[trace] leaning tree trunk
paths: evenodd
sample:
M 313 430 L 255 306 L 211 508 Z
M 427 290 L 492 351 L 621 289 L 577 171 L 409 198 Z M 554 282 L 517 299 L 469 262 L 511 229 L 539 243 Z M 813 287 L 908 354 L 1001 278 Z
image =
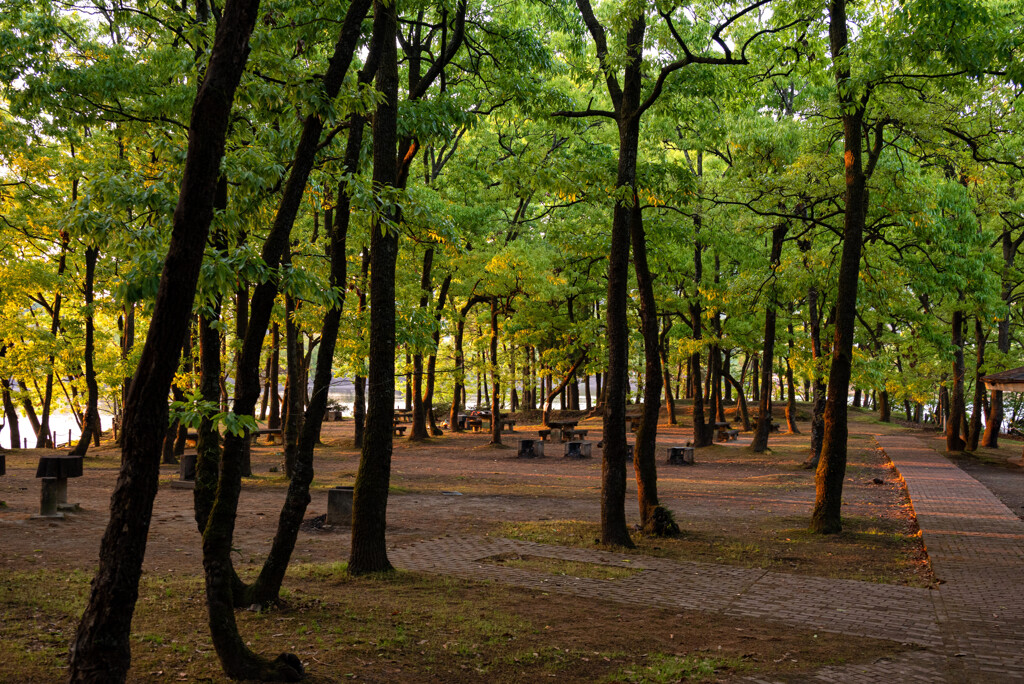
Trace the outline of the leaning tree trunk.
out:
M 147 338 L 125 402 L 120 472 L 111 499 L 110 518 L 100 546 L 99 567 L 71 650 L 69 682 L 124 682 L 130 665 L 130 630 L 159 472 L 160 444 L 168 419 L 167 395 L 177 366 L 192 307 L 206 239 L 213 213 L 213 198 L 221 162 L 232 101 L 248 55 L 248 40 L 258 15 L 259 0 L 225 0 L 207 67 L 192 110 L 188 148 L 168 251 L 157 292 Z
M 747 432 L 751 430 L 751 426 L 747 403 L 743 390 L 743 386 L 741 382 L 735 379 L 730 373 L 725 372 L 725 378 L 737 392 L 737 397 L 738 411 L 742 425 L 743 432 Z
M 334 356 L 345 295 L 344 287 L 347 274 L 346 250 L 350 211 L 350 199 L 344 183 L 338 189 L 338 205 L 333 212 L 325 210 L 325 229 L 330 239 L 330 287 L 339 289 L 339 300 L 327 310 L 323 320 L 312 394 L 302 422 L 292 473 L 283 507 L 280 512 L 277 530 L 270 550 L 259 575 L 246 597 L 247 602 L 266 606 L 279 599 L 280 591 L 305 512 L 311 499 L 309 490 L 314 474 L 314 448 L 318 442 L 323 419 L 327 406 Z M 353 114 L 345 156 L 345 175 L 353 175 L 357 172 L 365 119 Z M 360 74 L 361 80 L 369 81 L 369 77 Z
M 250 651 L 238 632 L 234 616 L 236 590 L 231 555 L 234 527 L 248 434 L 228 434 L 225 438 L 217 493 L 203 537 L 203 557 L 211 636 L 225 673 L 230 677 L 240 679 L 296 679 L 302 675 L 302 665 L 293 657 L 271 664 Z M 265 240 L 261 256 L 269 269 L 277 269 L 288 248 L 289 239 L 317 153 L 324 124 L 318 113 L 313 112 L 306 117 L 273 224 Z M 247 329 L 239 358 L 233 408 L 237 416 L 252 416 L 260 393 L 259 369 L 262 349 L 278 290 L 278 281 L 274 279 L 259 283 L 254 290 Z M 338 94 L 361 35 L 360 28 L 370 0 L 359 0 L 349 5 L 334 51 L 322 80 L 325 97 L 332 98 Z M 293 383 L 291 387 L 292 405 L 301 405 L 305 390 Z

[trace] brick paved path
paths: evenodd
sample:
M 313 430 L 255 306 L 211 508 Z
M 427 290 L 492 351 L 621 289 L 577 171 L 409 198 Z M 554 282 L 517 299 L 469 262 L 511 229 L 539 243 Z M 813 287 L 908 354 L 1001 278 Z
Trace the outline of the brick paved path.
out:
M 834 580 L 706 563 L 686 562 L 497 538 L 446 537 L 418 542 L 388 552 L 393 564 L 404 569 L 494 581 L 517 586 L 628 603 L 714 612 L 732 616 L 778 620 L 817 630 L 888 639 L 925 647 L 893 658 L 849 666 L 826 668 L 805 680 L 823 682 L 921 682 L 1024 681 L 1024 592 L 1019 591 L 1024 565 L 1024 524 L 983 486 L 939 454 L 910 437 L 881 437 L 877 439 L 906 481 L 937 577 L 944 582 L 939 591 L 846 580 Z M 566 577 L 508 567 L 483 560 L 504 552 L 639 568 L 645 572 L 614 581 Z

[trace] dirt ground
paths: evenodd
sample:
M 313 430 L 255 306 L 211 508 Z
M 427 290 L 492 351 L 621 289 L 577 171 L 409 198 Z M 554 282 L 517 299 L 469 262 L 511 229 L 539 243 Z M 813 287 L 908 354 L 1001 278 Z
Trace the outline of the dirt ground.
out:
M 388 545 L 395 546 L 443 534 L 491 532 L 505 522 L 548 520 L 598 520 L 601 461 L 596 448 L 592 460 L 561 459 L 561 445 L 549 443 L 546 458 L 529 460 L 515 458 L 518 439 L 536 434 L 537 426 L 517 426 L 516 433 L 504 435 L 510 448 L 489 447 L 487 434 L 449 434 L 419 444 L 396 438 L 388 512 Z M 659 465 L 659 493 L 662 503 L 673 509 L 684 530 L 756 528 L 765 517 L 807 517 L 813 502 L 813 473 L 799 468 L 809 428 L 803 426 L 804 435 L 772 435 L 772 453 L 757 455 L 748 451 L 749 437 L 698 451 L 698 465 L 689 467 Z M 38 508 L 39 484 L 33 476 L 39 451 L 8 452 L 6 477 L 0 478 L 0 529 L 3 538 L 0 566 L 11 569 L 50 567 L 89 569 L 95 567 L 100 539 L 108 517 L 109 495 L 116 478 L 119 454 L 110 444 L 90 451 L 82 477 L 69 481 L 69 501 L 81 503 L 82 510 L 60 522 L 29 519 Z M 162 466 L 145 563 L 145 570 L 201 573 L 199 537 L 192 510 L 192 491 L 170 486 L 177 477 L 177 466 Z M 260 562 L 272 540 L 285 486 L 282 476 L 270 471 L 281 463 L 281 446 L 261 445 L 253 449 L 254 478 L 245 482 L 238 513 L 235 543 L 240 564 Z M 326 513 L 327 488 L 354 482 L 360 453 L 351 448 L 352 421 L 326 423 L 322 435 L 325 445 L 316 454 L 316 477 L 307 519 Z M 880 470 L 851 464 L 844 496 L 846 516 L 903 517 L 901 491 Z M 344 561 L 348 555 L 348 534 L 344 531 L 307 529 L 299 538 L 294 561 Z M 660 426 L 659 445 L 685 444 L 691 428 Z M 868 445 L 873 425 L 856 423 L 850 445 Z M 636 524 L 635 482 L 630 478 L 627 500 L 628 522 Z M 600 420 L 595 418 L 581 423 L 595 443 L 600 439 Z M 874 485 L 872 479 L 882 473 L 887 485 Z
M 365 585 L 330 566 L 347 560 L 350 541 L 348 530 L 305 524 L 299 536 L 288 586 L 290 609 L 283 614 L 241 612 L 238 618 L 261 652 L 297 651 L 329 681 L 357 678 L 372 681 L 531 681 L 531 677 L 558 677 L 565 681 L 662 681 L 627 673 L 641 666 L 665 669 L 657 654 L 728 655 L 704 681 L 727 681 L 730 669 L 760 661 L 772 677 L 811 666 L 891 653 L 894 644 L 803 631 L 761 620 L 754 622 L 707 615 L 631 609 L 492 585 L 413 576 L 386 586 Z M 691 428 L 659 426 L 659 492 L 661 502 L 673 510 L 684 533 L 681 540 L 640 544 L 644 553 L 818 575 L 928 586 L 929 572 L 902 485 L 874 444 L 872 434 L 897 428 L 877 425 L 865 414 L 851 425 L 850 457 L 843 515 L 854 530 L 845 541 L 812 539 L 804 531 L 814 498 L 814 473 L 799 467 L 807 452 L 809 426 L 801 422 L 802 435 L 772 435 L 768 454 L 752 454 L 748 432 L 738 440 L 698 450 L 695 466 L 668 466 L 663 448 L 690 440 Z M 550 527 L 584 529 L 582 539 L 532 537 L 539 542 L 590 544 L 600 509 L 600 419 L 581 422 L 595 448 L 591 460 L 562 459 L 562 445 L 549 442 L 544 459 L 518 459 L 518 439 L 536 436 L 539 425 L 518 424 L 503 448 L 489 446 L 487 433 L 447 434 L 421 444 L 396 438 L 388 510 L 388 545 L 394 547 L 447 534 L 499 535 L 545 528 L 544 521 L 571 521 Z M 69 481 L 69 498 L 83 509 L 61 521 L 32 520 L 39 505 L 39 484 L 34 476 L 39 450 L 7 452 L 7 474 L 0 483 L 0 578 L 66 577 L 69 584 L 52 594 L 42 586 L 9 584 L 7 600 L 13 643 L 41 655 L 10 666 L 23 673 L 39 672 L 23 681 L 49 681 L 66 666 L 66 651 L 94 569 L 120 456 L 115 446 L 106 443 L 87 456 L 83 476 Z M 175 487 L 177 466 L 163 466 L 148 542 L 140 601 L 133 629 L 133 681 L 221 681 L 204 623 L 200 538 L 192 513 L 192 490 Z M 254 478 L 245 480 L 236 524 L 236 565 L 242 574 L 259 567 L 274 535 L 287 481 L 280 474 L 281 446 L 261 444 L 253 449 Z M 352 446 L 352 421 L 324 424 L 307 523 L 326 512 L 327 488 L 354 482 L 360 455 Z M 462 642 L 466 616 L 487 613 L 486 624 L 518 623 L 484 628 L 498 635 L 489 646 Z M 626 506 L 629 524 L 636 524 L 636 486 L 630 474 Z M 408 621 L 400 617 L 412 606 L 424 614 Z M 278 627 L 292 620 L 303 627 L 297 632 Z M 893 570 L 891 560 L 905 556 L 909 562 Z M 675 644 L 682 634 L 691 642 L 686 649 Z M 305 578 L 302 572 L 329 573 Z

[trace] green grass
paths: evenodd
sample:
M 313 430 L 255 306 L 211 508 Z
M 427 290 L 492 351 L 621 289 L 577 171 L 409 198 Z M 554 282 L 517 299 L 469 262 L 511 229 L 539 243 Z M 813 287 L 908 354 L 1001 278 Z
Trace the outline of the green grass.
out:
M 719 658 L 692 656 L 674 656 L 662 654 L 651 654 L 644 662 L 622 669 L 604 681 L 652 684 L 674 684 L 680 682 L 705 682 L 716 681 L 719 675 L 725 672 L 736 674 L 749 669 L 749 665 L 740 658 Z
M 537 571 L 555 575 L 592 579 L 609 580 L 616 580 L 631 577 L 643 571 L 634 567 L 625 567 L 529 555 L 521 555 L 513 553 L 508 553 L 490 557 L 484 560 L 505 567 Z

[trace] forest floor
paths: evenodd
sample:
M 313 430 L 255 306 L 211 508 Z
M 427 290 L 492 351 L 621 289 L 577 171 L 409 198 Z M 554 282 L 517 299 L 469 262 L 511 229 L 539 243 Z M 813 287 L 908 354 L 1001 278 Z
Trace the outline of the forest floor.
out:
M 285 649 L 300 653 L 314 681 L 532 681 L 553 676 L 562 681 L 726 681 L 740 677 L 783 679 L 805 675 L 827 665 L 871 660 L 917 648 L 909 643 L 836 634 L 773 621 L 684 610 L 647 598 L 639 605 L 420 572 L 401 572 L 391 577 L 351 579 L 343 573 L 350 540 L 347 530 L 322 525 L 328 487 L 353 483 L 360 455 L 351 445 L 352 421 L 325 423 L 307 519 L 295 550 L 282 608 L 241 613 L 240 628 L 255 650 L 271 655 Z M 871 414 L 854 412 L 844 503 L 845 532 L 825 539 L 805 532 L 814 496 L 814 473 L 801 467 L 807 451 L 809 426 L 800 422 L 801 435 L 772 435 L 768 454 L 751 453 L 749 432 L 736 441 L 697 450 L 696 466 L 667 466 L 659 450 L 659 495 L 684 530 L 676 539 L 650 539 L 636 533 L 638 565 L 647 557 L 918 588 L 931 587 L 934 580 L 903 484 L 873 440 L 876 434 L 915 434 L 935 443 L 934 433 L 877 423 Z M 515 445 L 540 427 L 518 423 L 505 448 L 487 446 L 488 434 L 451 434 L 419 443 L 396 438 L 388 512 L 388 545 L 397 554 L 438 537 L 494 539 L 594 549 L 600 506 L 600 419 L 581 422 L 595 445 L 595 459 L 564 460 L 556 443 L 542 459 L 517 459 Z M 82 503 L 82 510 L 62 521 L 31 520 L 40 493 L 34 474 L 38 451 L 7 452 L 7 474 L 0 483 L 0 633 L 10 656 L 0 664 L 0 682 L 44 682 L 62 679 L 67 646 L 88 592 L 120 453 L 107 443 L 87 456 L 84 476 L 69 482 L 69 500 Z M 200 539 L 192 513 L 192 491 L 171 486 L 178 468 L 164 465 L 156 499 L 134 628 L 132 681 L 223 681 L 205 626 Z M 236 526 L 235 561 L 242 575 L 257 571 L 272 538 L 287 481 L 279 474 L 281 446 L 261 445 L 253 448 L 254 477 L 245 481 Z M 523 572 L 629 582 L 630 573 L 607 577 L 607 565 L 507 553 L 491 562 L 517 565 Z M 659 426 L 659 446 L 681 445 L 690 438 L 691 427 Z M 630 478 L 627 500 L 628 522 L 636 524 L 635 482 Z M 1017 457 L 1020 445 L 1009 441 L 990 461 Z M 979 467 L 1015 470 L 981 461 Z

